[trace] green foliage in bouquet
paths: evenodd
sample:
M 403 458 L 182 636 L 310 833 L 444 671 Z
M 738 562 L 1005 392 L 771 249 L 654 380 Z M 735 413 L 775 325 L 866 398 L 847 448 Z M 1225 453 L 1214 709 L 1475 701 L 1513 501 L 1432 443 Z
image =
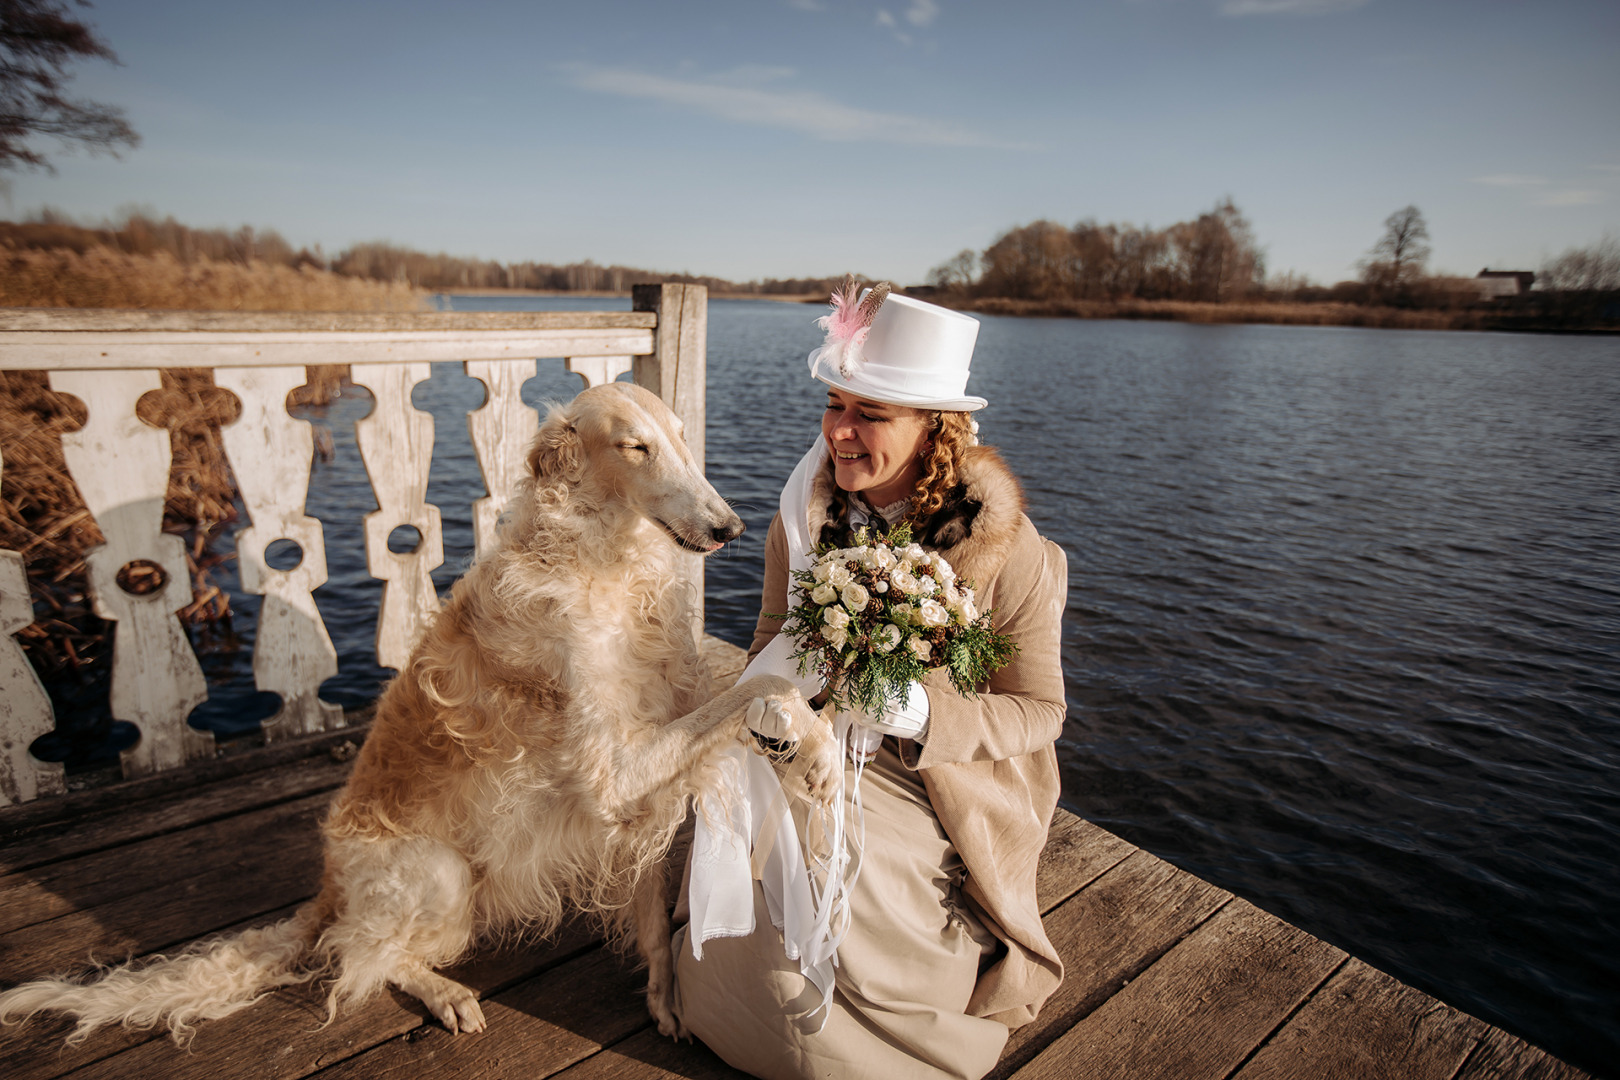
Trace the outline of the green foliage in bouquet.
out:
M 971 582 L 959 581 L 946 560 L 912 542 L 909 525 L 901 524 L 885 535 L 858 529 L 851 548 L 822 543 L 814 549 L 811 569 L 791 573 L 790 598 L 796 599 L 783 630 L 793 637 L 802 672 L 816 671 L 826 679 L 832 701 L 843 710 L 858 705 L 874 716 L 905 700 L 908 684 L 935 668 L 945 668 L 955 690 L 969 697 L 977 696 L 977 688 L 1017 654 L 1018 645 L 992 628 L 990 613 L 977 611 Z

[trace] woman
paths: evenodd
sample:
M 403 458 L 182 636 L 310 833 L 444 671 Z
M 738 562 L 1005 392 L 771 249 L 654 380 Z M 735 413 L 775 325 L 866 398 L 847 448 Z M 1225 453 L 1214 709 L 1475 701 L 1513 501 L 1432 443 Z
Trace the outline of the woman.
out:
M 901 706 L 879 717 L 857 715 L 856 722 L 884 738 L 860 781 L 866 833 L 829 1008 L 787 955 L 759 884 L 754 885 L 755 930 L 745 936 L 711 938 L 685 928 L 676 935 L 678 1005 L 684 1025 L 731 1064 L 761 1077 L 980 1077 L 996 1063 L 1010 1029 L 1030 1021 L 1061 980 L 1062 966 L 1040 923 L 1034 874 L 1060 787 L 1054 747 L 1065 713 L 1060 663 L 1060 627 L 1068 579 L 1063 551 L 1039 536 L 1023 512 L 1022 489 L 994 451 L 977 445 L 970 413 L 988 403 L 964 394 L 978 322 L 958 313 L 887 292 L 881 285 L 857 307 L 852 294 L 835 298 L 827 344 L 810 355 L 812 375 L 829 386 L 820 438 L 789 482 L 767 540 L 762 607 L 750 653 L 756 664 L 782 627 L 770 614 L 788 611 L 788 572 L 815 542 L 846 538 L 852 526 L 911 522 L 914 538 L 975 585 L 980 609 L 993 609 L 996 628 L 1019 644 L 1019 654 L 970 699 L 955 692 L 942 670 L 931 672 Z M 697 936 L 703 959 L 696 959 L 687 934 Z

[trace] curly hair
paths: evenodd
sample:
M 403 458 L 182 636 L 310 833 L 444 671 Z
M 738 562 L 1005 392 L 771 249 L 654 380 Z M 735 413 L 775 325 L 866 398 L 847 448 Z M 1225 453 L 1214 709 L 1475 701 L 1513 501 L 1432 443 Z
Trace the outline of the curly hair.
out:
M 926 453 L 922 465 L 922 473 L 915 486 L 907 519 L 915 525 L 921 525 L 941 509 L 947 498 L 959 483 L 958 473 L 967 449 L 975 444 L 972 428 L 973 421 L 970 413 L 963 411 L 934 411 L 928 421 L 932 446 Z

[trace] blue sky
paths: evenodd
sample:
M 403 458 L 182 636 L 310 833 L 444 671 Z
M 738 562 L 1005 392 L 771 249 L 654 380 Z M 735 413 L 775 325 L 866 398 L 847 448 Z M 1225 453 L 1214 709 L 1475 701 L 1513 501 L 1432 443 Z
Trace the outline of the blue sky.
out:
M 1392 210 L 1416 203 L 1429 221 L 1435 270 L 1472 274 L 1482 267 L 1535 269 L 1544 258 L 1620 231 L 1620 10 L 1615 0 L 1093 0 L 981 3 L 959 0 L 750 0 L 517 2 L 100 0 L 87 14 L 124 63 L 81 65 L 75 92 L 123 106 L 144 142 L 120 160 L 57 153 L 58 172 L 15 175 L 5 210 L 18 217 L 47 204 L 95 220 L 133 204 L 199 226 L 252 224 L 331 251 L 369 239 L 504 260 L 597 261 L 736 278 L 861 273 L 910 283 L 962 248 L 983 249 L 1005 228 L 1041 218 L 1163 225 L 1194 216 L 1229 194 L 1250 218 L 1273 273 L 1292 270 L 1326 283 L 1350 276 Z

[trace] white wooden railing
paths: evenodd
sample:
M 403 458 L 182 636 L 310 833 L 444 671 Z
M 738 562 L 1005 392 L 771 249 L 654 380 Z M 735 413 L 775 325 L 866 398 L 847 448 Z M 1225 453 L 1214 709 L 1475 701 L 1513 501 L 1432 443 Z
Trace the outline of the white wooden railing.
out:
M 336 653 L 311 594 L 327 579 L 322 523 L 304 512 L 313 451 L 312 425 L 287 414 L 287 394 L 307 381 L 305 365 L 348 364 L 352 380 L 372 392 L 376 407 L 356 425 L 357 441 L 379 508 L 364 519 L 368 573 L 385 581 L 375 640 L 378 665 L 401 667 L 425 617 L 439 605 L 429 574 L 444 560 L 439 510 L 424 499 L 434 438 L 433 417 L 411 406 L 411 387 L 429 378 L 431 361 L 458 361 L 487 388 L 486 400 L 467 420 L 488 493 L 473 503 L 476 555 L 489 550 L 500 510 L 522 468 L 539 417 L 518 396 L 522 383 L 537 372 L 537 358 L 560 358 L 591 387 L 627 372 L 675 409 L 700 463 L 704 455 L 706 294 L 701 286 L 638 286 L 631 312 L 382 315 L 150 312 L 0 309 L 0 369 L 48 370 L 51 389 L 80 398 L 89 409 L 86 425 L 61 439 L 68 468 L 107 542 L 87 553 L 90 594 L 98 615 L 118 623 L 111 675 L 111 716 L 137 725 L 141 739 L 121 756 L 126 778 L 175 769 L 215 753 L 213 734 L 190 727 L 186 716 L 208 696 L 201 668 L 176 613 L 192 601 L 181 540 L 160 530 L 171 459 L 169 434 L 136 418 L 140 396 L 160 387 L 160 367 L 212 368 L 216 384 L 240 399 L 241 417 L 221 431 L 250 524 L 235 535 L 243 591 L 263 596 L 253 660 L 256 687 L 281 696 L 281 710 L 263 725 L 266 741 L 343 727 L 343 711 L 318 697 L 320 683 L 338 673 Z M 14 635 L 34 621 L 21 554 L 0 549 L 0 806 L 63 791 L 62 766 L 34 759 L 28 745 L 55 725 L 51 704 Z M 116 581 L 121 569 L 143 560 L 163 569 L 166 584 L 145 596 L 126 592 Z M 265 561 L 266 549 L 280 538 L 296 542 L 303 557 L 294 569 L 276 570 Z M 409 554 L 389 550 L 388 535 L 403 524 L 415 527 L 422 539 Z

